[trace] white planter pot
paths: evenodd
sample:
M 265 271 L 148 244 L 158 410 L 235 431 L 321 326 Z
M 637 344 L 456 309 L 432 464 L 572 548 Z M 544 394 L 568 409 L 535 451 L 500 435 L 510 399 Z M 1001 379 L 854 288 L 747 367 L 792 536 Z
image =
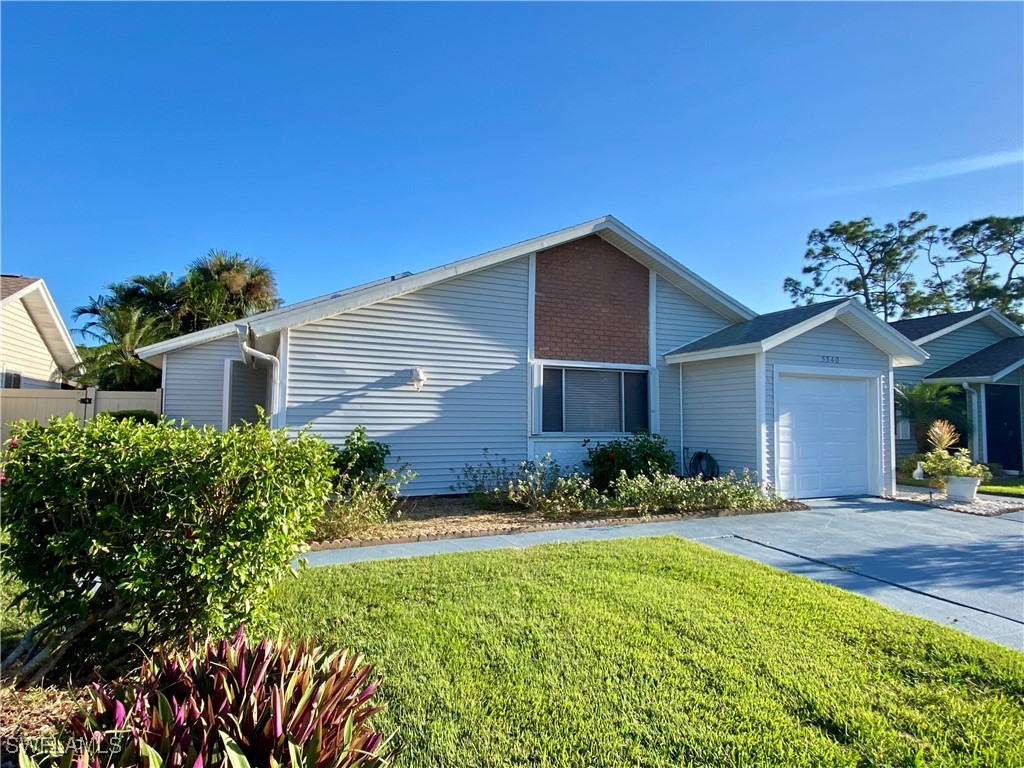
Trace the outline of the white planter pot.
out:
M 977 492 L 981 479 L 977 477 L 948 476 L 945 478 L 947 499 L 959 501 L 974 501 L 976 497 Z

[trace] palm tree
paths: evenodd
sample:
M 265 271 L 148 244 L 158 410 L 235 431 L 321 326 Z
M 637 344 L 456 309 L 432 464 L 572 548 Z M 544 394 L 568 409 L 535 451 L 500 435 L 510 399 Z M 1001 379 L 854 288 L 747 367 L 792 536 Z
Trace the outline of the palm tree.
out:
M 105 287 L 110 293 L 90 298 L 87 304 L 74 308 L 72 314 L 75 319 L 89 318 L 78 331 L 84 335 L 92 328 L 98 325 L 106 310 L 121 307 L 138 307 L 146 317 L 154 317 L 168 326 L 168 335 L 174 334 L 177 330 L 181 287 L 182 281 L 174 279 L 172 274 L 167 271 L 149 275 L 135 275 L 123 281 L 109 284 Z
M 191 263 L 179 293 L 183 331 L 195 330 L 239 319 L 254 314 L 276 308 L 281 305 L 273 272 L 268 266 L 259 260 L 246 258 L 237 253 L 230 254 L 222 250 L 211 250 L 207 255 Z
M 966 433 L 968 425 L 966 410 L 963 406 L 962 391 L 957 386 L 946 384 L 935 384 L 921 381 L 914 385 L 896 385 L 895 392 L 897 409 L 900 416 L 913 422 L 913 431 L 918 453 L 925 453 L 929 450 L 928 437 L 929 426 L 937 420 L 944 420 L 953 423 L 961 433 Z
M 160 385 L 160 371 L 136 357 L 133 350 L 167 338 L 167 326 L 157 317 L 148 316 L 139 306 L 117 306 L 100 304 L 95 307 L 96 313 L 85 328 L 75 330 L 102 343 L 96 346 L 78 346 L 83 361 L 77 379 L 79 383 L 104 389 L 131 391 L 152 391 Z

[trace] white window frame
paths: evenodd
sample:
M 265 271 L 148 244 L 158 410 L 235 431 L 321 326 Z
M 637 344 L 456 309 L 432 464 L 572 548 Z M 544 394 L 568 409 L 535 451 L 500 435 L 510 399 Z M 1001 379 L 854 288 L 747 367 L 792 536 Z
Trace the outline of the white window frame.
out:
M 898 440 L 910 440 L 914 439 L 913 432 L 913 424 L 912 420 L 897 415 L 895 437 Z
M 624 373 L 645 373 L 647 377 L 647 430 L 651 432 L 654 419 L 653 410 L 653 395 L 657 380 L 655 366 L 619 363 L 599 363 L 557 360 L 534 360 L 534 414 L 533 435 L 543 437 L 576 437 L 588 434 L 587 432 L 570 432 L 564 430 L 565 409 L 564 376 L 562 380 L 563 386 L 562 400 L 563 408 L 563 432 L 543 432 L 543 373 L 545 368 L 603 370 Z M 624 388 L 620 377 L 620 398 L 619 411 L 620 423 L 624 423 Z M 634 433 L 619 431 L 595 431 L 589 434 L 614 435 L 628 435 Z

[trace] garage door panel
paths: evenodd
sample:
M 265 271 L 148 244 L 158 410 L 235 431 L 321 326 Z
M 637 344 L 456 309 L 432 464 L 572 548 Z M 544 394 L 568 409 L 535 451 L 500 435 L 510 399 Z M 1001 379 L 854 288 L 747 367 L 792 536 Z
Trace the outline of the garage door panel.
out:
M 776 399 L 778 411 L 778 483 L 780 492 L 786 495 L 800 497 L 865 494 L 870 492 L 869 450 L 869 411 L 872 407 L 868 379 L 783 375 L 778 380 Z

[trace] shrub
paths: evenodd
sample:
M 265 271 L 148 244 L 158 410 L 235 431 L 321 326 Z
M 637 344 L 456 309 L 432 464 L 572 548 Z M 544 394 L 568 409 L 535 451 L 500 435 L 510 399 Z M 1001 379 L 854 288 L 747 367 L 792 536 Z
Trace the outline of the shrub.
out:
M 515 508 L 555 515 L 600 507 L 607 503 L 607 498 L 591 486 L 589 479 L 574 469 L 566 474 L 550 453 L 535 461 L 523 461 L 513 464 L 503 457 L 499 463 L 491 460 L 488 450 L 484 449 L 484 462 L 476 465 L 465 464 L 461 472 L 456 472 L 457 483 L 451 486 L 451 490 L 467 492 L 478 507 L 485 509 L 504 508 Z
M 323 515 L 314 525 L 313 539 L 324 540 L 345 536 L 360 527 L 383 522 L 392 510 L 402 487 L 417 476 L 404 464 L 390 469 L 385 462 L 391 453 L 390 447 L 382 442 L 369 440 L 365 427 L 357 426 L 348 436 L 343 447 L 335 450 L 334 465 L 338 473 L 335 485 L 335 492 Z
M 641 475 L 651 477 L 657 474 L 666 474 L 672 471 L 677 462 L 676 455 L 667 447 L 667 441 L 663 436 L 644 432 L 638 432 L 631 436 L 601 444 L 588 448 L 588 455 L 583 464 L 590 474 L 593 486 L 603 492 L 610 489 L 624 472 L 630 479 Z M 590 441 L 584 441 L 585 447 Z
M 154 754 L 164 766 L 233 766 L 240 757 L 249 766 L 335 767 L 360 765 L 367 768 L 390 765 L 395 755 L 389 739 L 373 729 L 369 719 L 381 709 L 369 703 L 380 683 L 360 656 L 344 651 L 329 652 L 308 641 L 264 640 L 254 647 L 241 629 L 233 640 L 190 647 L 182 654 L 159 653 L 142 665 L 137 681 L 127 685 L 92 685 L 90 707 L 72 718 L 60 741 L 73 745 L 63 759 L 82 759 L 94 766 L 155 766 Z
M 152 411 L 144 409 L 128 409 L 124 410 L 106 412 L 106 415 L 116 420 L 128 420 L 140 423 L 147 423 L 154 424 L 158 423 L 161 419 L 160 415 Z
M 690 511 L 720 509 L 763 509 L 776 507 L 784 501 L 775 491 L 761 487 L 754 474 L 745 470 L 741 476 L 732 471 L 726 476 L 708 480 L 697 477 L 685 478 L 658 473 L 651 476 L 641 475 L 631 478 L 623 472 L 615 484 L 616 493 L 613 502 L 616 507 L 637 509 L 643 514 L 661 511 Z
M 17 599 L 42 619 L 3 664 L 21 682 L 38 680 L 64 661 L 68 672 L 87 671 L 95 664 L 108 671 L 122 670 L 136 652 L 209 632 L 225 632 L 245 621 L 258 624 L 275 581 L 286 569 L 324 508 L 333 483 L 332 449 L 320 439 L 304 433 L 293 439 L 261 423 L 232 428 L 225 432 L 115 419 L 103 414 L 81 427 L 73 417 L 51 420 L 48 427 L 31 422 L 17 423 L 4 460 L 4 530 L 10 542 L 3 554 L 3 567 L 13 572 L 27 587 Z

